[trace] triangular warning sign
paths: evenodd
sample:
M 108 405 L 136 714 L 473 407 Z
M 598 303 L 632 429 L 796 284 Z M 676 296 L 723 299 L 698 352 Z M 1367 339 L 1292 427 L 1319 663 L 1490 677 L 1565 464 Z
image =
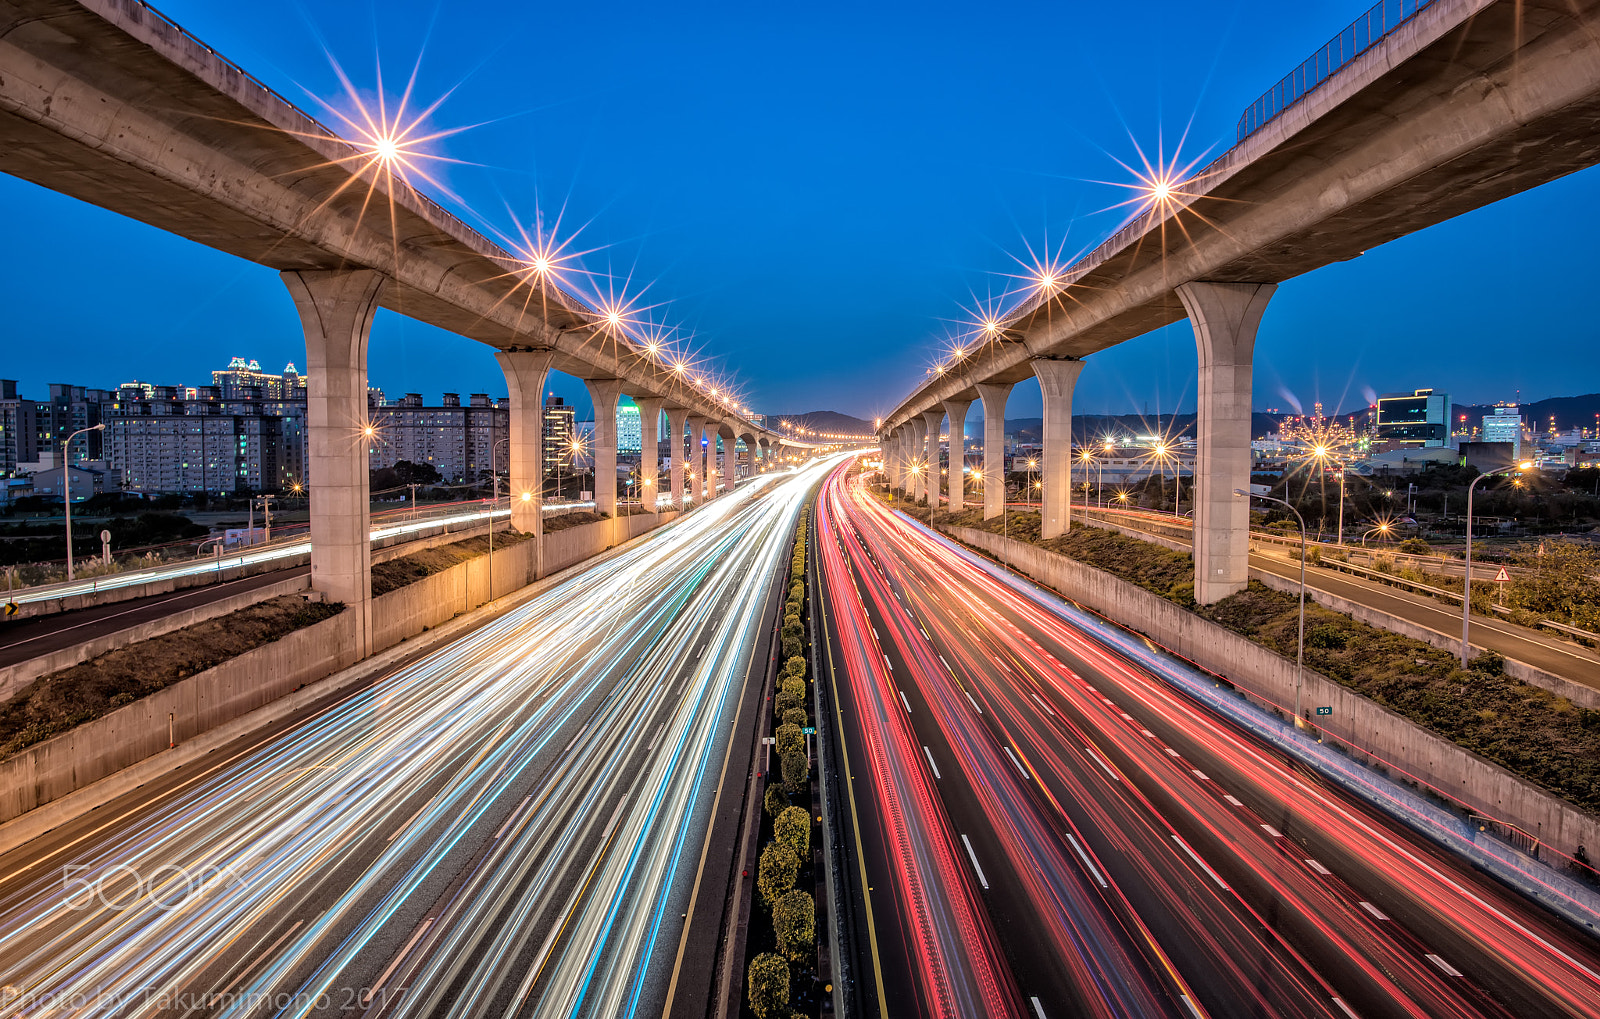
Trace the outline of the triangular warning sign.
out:
M 1511 579 L 1505 567 L 1501 566 L 1495 578 L 1494 577 L 1495 582 L 1507 582 Z

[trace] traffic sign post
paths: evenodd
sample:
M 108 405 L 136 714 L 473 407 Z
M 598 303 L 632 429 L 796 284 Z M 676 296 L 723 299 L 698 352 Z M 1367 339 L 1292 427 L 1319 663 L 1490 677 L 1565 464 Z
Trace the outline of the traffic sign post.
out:
M 1319 706 L 1315 708 L 1315 714 L 1319 716 L 1331 716 L 1333 710 L 1331 706 Z

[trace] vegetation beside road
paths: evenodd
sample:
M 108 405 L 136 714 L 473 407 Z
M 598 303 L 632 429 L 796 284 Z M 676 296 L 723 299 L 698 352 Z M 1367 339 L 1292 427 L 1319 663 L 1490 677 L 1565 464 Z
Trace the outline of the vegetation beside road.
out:
M 344 604 L 310 602 L 298 595 L 286 595 L 124 647 L 43 677 L 0 706 L 0 757 L 7 756 L 231 659 L 342 612 Z
M 1453 653 L 1366 624 L 1307 601 L 1305 665 L 1434 733 L 1492 761 L 1579 806 L 1600 812 L 1600 711 L 1579 708 L 1569 700 L 1505 675 L 1501 656 L 1486 651 L 1463 670 Z M 1154 593 L 1293 660 L 1298 634 L 1298 596 L 1270 590 L 1257 582 L 1209 607 L 1193 602 L 1193 557 L 1139 539 L 1081 523 L 1061 537 L 1041 541 L 1038 513 L 1010 512 L 1008 521 L 982 520 L 980 511 L 940 518 L 940 523 L 1002 533 L 1090 565 Z
M 372 566 L 372 596 L 377 597 L 487 554 L 490 547 L 488 535 L 426 549 Z M 495 532 L 494 547 L 504 550 L 527 540 L 533 536 L 511 530 Z

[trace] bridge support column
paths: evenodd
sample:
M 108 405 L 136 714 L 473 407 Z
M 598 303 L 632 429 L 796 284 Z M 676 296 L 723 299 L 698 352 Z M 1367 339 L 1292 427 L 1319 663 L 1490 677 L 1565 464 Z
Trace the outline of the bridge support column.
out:
M 1014 383 L 991 383 L 976 385 L 983 406 L 984 420 L 984 466 L 983 470 L 984 520 L 1001 516 L 1005 510 L 1005 475 L 1004 450 L 1005 406 Z
M 669 482 L 671 494 L 671 509 L 680 510 L 684 507 L 685 453 L 685 438 L 687 409 L 668 406 L 667 410 L 669 442 Z
M 704 444 L 698 446 L 698 453 L 700 469 L 700 498 L 703 503 L 714 498 L 716 494 L 717 454 L 718 436 L 714 421 L 705 418 L 702 422 L 702 434 L 696 439 Z
M 652 513 L 659 512 L 658 500 L 659 448 L 660 422 L 661 412 L 665 401 L 659 398 L 634 396 L 634 402 L 639 409 L 641 425 L 641 453 L 639 487 L 640 496 L 646 510 Z
M 623 382 L 615 379 L 584 380 L 594 406 L 594 420 L 593 453 L 595 484 L 594 495 L 597 512 L 613 518 L 617 513 L 617 410 Z
M 510 405 L 509 418 L 509 472 L 511 524 L 518 532 L 534 535 L 537 543 L 542 535 L 542 509 L 544 480 L 543 443 L 543 405 L 544 389 L 553 355 L 550 351 L 500 351 L 495 356 L 507 381 Z M 542 576 L 542 558 L 535 573 Z M 542 546 L 536 553 L 542 557 Z
M 908 440 L 908 471 L 907 496 L 913 502 L 921 500 L 926 493 L 925 439 L 926 423 L 921 417 L 913 417 L 906 425 Z
M 1040 384 L 1043 401 L 1043 426 L 1041 538 L 1056 537 L 1070 530 L 1071 516 L 1072 416 L 1072 397 L 1075 384 L 1085 362 L 1074 359 L 1035 358 L 1030 364 Z
M 723 450 L 720 479 L 722 493 L 732 493 L 735 489 L 737 477 L 737 437 L 734 429 L 728 422 L 723 422 L 718 432 L 723 441 Z
M 945 400 L 943 406 L 949 420 L 948 443 L 948 485 L 949 509 L 951 513 L 959 513 L 964 510 L 966 502 L 964 460 L 964 431 L 966 416 L 971 404 L 971 400 Z
M 704 460 L 701 443 L 705 428 L 705 418 L 690 415 L 687 419 L 688 431 L 686 464 L 691 476 L 688 485 L 688 497 L 697 504 L 704 502 Z
M 369 492 L 369 442 L 366 365 L 370 330 L 385 277 L 371 269 L 343 271 L 291 271 L 280 274 L 299 312 L 306 342 L 308 387 L 307 419 L 312 585 L 331 600 L 344 603 L 353 629 L 354 649 L 363 658 L 372 652 Z
M 1248 586 L 1249 500 L 1233 495 L 1235 489 L 1249 491 L 1251 461 L 1250 437 L 1253 349 L 1261 318 L 1277 286 L 1270 284 L 1190 282 L 1176 288 L 1193 327 L 1198 348 L 1197 427 L 1198 446 L 1195 473 L 1193 532 L 1196 601 L 1209 605 Z
M 943 425 L 944 411 L 941 405 L 940 409 L 924 412 L 923 417 L 925 432 L 926 489 L 931 518 L 939 512 L 939 501 L 943 487 L 941 483 L 940 442 L 940 435 Z

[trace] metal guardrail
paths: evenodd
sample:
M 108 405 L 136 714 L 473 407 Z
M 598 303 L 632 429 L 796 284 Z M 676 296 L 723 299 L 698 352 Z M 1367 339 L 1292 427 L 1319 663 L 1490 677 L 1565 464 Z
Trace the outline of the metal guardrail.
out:
M 1238 123 L 1236 141 L 1241 142 L 1328 81 L 1341 69 L 1431 4 L 1435 0 L 1381 0 L 1245 109 Z

